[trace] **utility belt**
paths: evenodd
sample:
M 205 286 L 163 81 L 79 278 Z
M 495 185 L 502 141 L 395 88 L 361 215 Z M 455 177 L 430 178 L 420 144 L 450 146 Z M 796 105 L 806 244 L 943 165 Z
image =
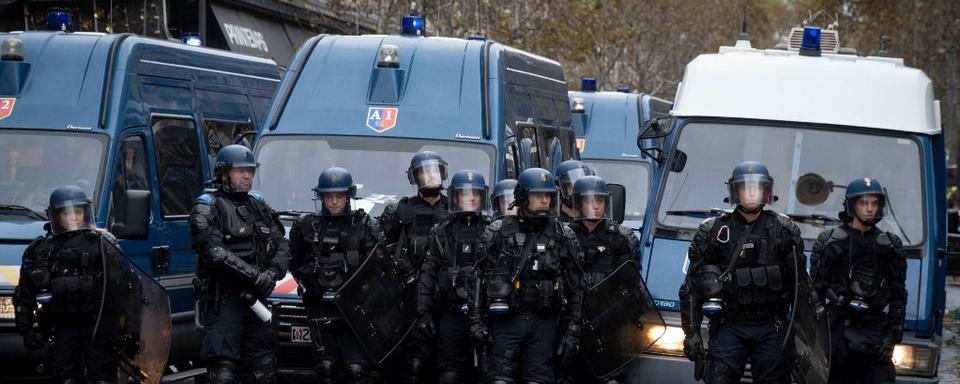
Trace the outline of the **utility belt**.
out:
M 778 265 L 768 265 L 764 266 L 736 268 L 731 274 L 732 279 L 728 281 L 725 295 L 728 302 L 740 305 L 752 305 L 779 304 L 785 302 L 784 279 L 783 269 Z
M 487 292 L 487 309 L 489 313 L 497 315 L 517 311 L 523 311 L 527 310 L 537 312 L 561 310 L 563 303 L 563 285 L 560 279 L 555 279 L 527 280 L 519 279 L 507 285 L 504 280 L 494 281 L 488 280 L 485 285 Z
M 723 312 L 723 318 L 725 322 L 744 323 L 764 323 L 780 321 L 782 323 L 786 317 L 786 310 L 779 310 L 772 308 L 765 308 L 761 309 L 750 309 L 740 310 L 742 309 L 728 310 Z
M 63 276 L 53 277 L 50 281 L 50 288 L 52 296 L 51 306 L 52 312 L 64 314 L 67 313 L 85 313 L 94 311 L 99 307 L 101 296 L 95 289 L 95 280 L 93 276 L 87 275 L 76 275 L 72 276 Z
M 322 257 L 316 258 L 314 263 L 307 264 L 299 269 L 297 274 L 304 296 L 313 297 L 325 302 L 333 302 L 337 291 L 360 265 L 360 252 L 355 250 L 333 253 Z

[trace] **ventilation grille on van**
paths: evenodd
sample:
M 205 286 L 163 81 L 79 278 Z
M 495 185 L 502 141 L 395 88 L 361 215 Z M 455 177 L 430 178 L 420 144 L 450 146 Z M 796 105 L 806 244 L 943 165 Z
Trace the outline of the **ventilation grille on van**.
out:
M 821 48 L 821 52 L 828 53 L 838 53 L 839 49 L 839 38 L 838 31 L 834 29 L 821 29 L 821 40 L 820 44 Z M 803 36 L 803 28 L 792 28 L 790 33 L 788 50 L 793 51 L 799 51 L 802 44 Z

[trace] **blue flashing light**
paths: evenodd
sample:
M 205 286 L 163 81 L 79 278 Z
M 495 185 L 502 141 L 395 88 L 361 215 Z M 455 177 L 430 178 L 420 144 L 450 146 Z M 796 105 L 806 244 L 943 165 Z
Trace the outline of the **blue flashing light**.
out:
M 50 11 L 47 15 L 47 29 L 57 31 L 70 31 L 72 26 L 70 13 L 65 11 Z
M 186 45 L 198 47 L 202 46 L 202 40 L 199 34 L 195 33 L 187 33 L 182 36 L 182 40 Z
M 597 92 L 597 83 L 595 78 L 591 77 L 581 77 L 581 83 L 580 90 L 583 92 Z
M 471 41 L 486 41 L 487 39 L 486 35 L 485 35 L 481 33 L 475 33 L 477 34 L 472 34 L 468 35 L 467 39 Z
M 803 35 L 800 51 L 800 55 L 811 56 L 820 56 L 821 52 L 821 30 L 819 27 L 811 26 L 804 26 Z
M 422 36 L 425 26 L 425 22 L 423 18 L 418 16 L 403 16 L 402 21 L 401 35 L 411 35 Z
M 617 92 L 623 93 L 627 93 L 628 94 L 632 92 L 632 90 L 628 87 L 618 87 L 617 90 Z

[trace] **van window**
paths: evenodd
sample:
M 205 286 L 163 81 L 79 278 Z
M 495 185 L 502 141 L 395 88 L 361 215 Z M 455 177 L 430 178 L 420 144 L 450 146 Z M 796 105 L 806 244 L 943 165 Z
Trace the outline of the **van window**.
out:
M 157 163 L 161 212 L 164 218 L 188 215 L 193 201 L 202 191 L 203 182 L 199 154 L 200 154 L 195 123 L 191 120 L 184 118 L 163 117 L 154 119 L 152 127 Z
M 123 204 L 117 205 L 117 199 L 123 197 L 126 190 L 151 190 L 146 149 L 143 136 L 139 135 L 132 135 L 123 139 L 120 145 L 111 187 L 111 206 L 110 223 L 112 224 L 115 216 L 122 216 L 122 212 L 119 212 Z
M 535 125 L 529 124 L 522 124 L 518 123 L 517 130 L 517 140 L 519 144 L 519 153 L 521 169 L 525 169 L 533 167 L 541 167 L 538 139 Z
M 575 145 L 572 131 L 550 127 L 540 126 L 538 129 L 541 151 L 542 163 L 546 169 L 552 172 L 564 161 L 574 158 Z
M 224 146 L 236 143 L 240 143 L 249 147 L 255 137 L 254 135 L 242 136 L 244 132 L 252 131 L 250 122 L 236 122 L 212 120 L 204 120 L 204 134 L 206 145 L 206 153 L 209 159 L 211 174 L 215 165 L 215 158 L 220 149 Z

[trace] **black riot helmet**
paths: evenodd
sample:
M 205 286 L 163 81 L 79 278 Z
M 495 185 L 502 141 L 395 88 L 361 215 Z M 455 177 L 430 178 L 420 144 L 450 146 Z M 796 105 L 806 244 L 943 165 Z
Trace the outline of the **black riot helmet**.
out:
M 452 177 L 448 189 L 449 204 L 448 205 L 451 213 L 465 212 L 474 213 L 480 213 L 484 212 L 488 209 L 487 198 L 489 189 L 482 174 L 473 170 L 462 170 L 457 172 Z
M 356 197 L 357 188 L 353 181 L 351 173 L 346 169 L 338 167 L 332 167 L 323 171 L 319 176 L 317 186 L 313 188 L 314 194 L 314 199 L 317 210 L 321 215 L 335 216 L 344 215 L 348 215 L 352 213 L 350 201 Z M 324 205 L 324 196 L 330 194 L 337 195 L 342 194 L 344 207 L 329 207 L 330 209 Z
M 514 201 L 513 205 L 518 207 L 519 216 L 532 217 L 557 217 L 559 208 L 556 183 L 553 175 L 545 169 L 539 168 L 530 168 L 525 170 L 519 175 L 516 187 L 514 191 Z M 540 207 L 530 208 L 530 204 L 536 204 L 541 201 L 545 203 L 548 199 L 549 202 Z
M 591 168 L 584 163 L 578 160 L 568 160 L 561 163 L 554 172 L 557 179 L 560 195 L 565 205 L 572 206 L 572 197 L 574 185 L 579 178 L 586 176 L 592 176 L 596 174 Z
M 51 231 L 55 235 L 67 232 L 95 228 L 93 222 L 92 203 L 80 187 L 69 185 L 58 188 L 52 192 L 47 210 L 47 215 L 49 220 Z
M 447 164 L 437 152 L 426 150 L 418 152 L 414 155 L 407 171 L 408 180 L 410 184 L 416 186 L 418 191 L 425 196 L 432 197 L 439 195 L 443 183 L 447 178 Z
M 514 179 L 504 179 L 498 182 L 497 182 L 491 194 L 491 199 L 493 207 L 494 215 L 497 218 L 509 215 L 516 215 L 517 213 L 516 207 L 511 207 L 514 200 L 514 191 L 517 185 L 517 181 Z
M 214 174 L 224 190 L 234 192 L 248 192 L 239 190 L 234 191 L 230 181 L 225 179 L 231 169 L 238 168 L 251 168 L 254 170 L 260 166 L 254 159 L 253 152 L 245 146 L 237 144 L 232 144 L 222 147 L 218 153 L 217 152 Z
M 601 178 L 597 176 L 585 176 L 578 179 L 574 185 L 572 200 L 572 207 L 575 213 L 574 220 L 597 220 L 610 219 L 612 216 L 612 206 L 610 200 L 610 196 L 606 182 Z
M 743 211 L 749 213 L 754 213 L 759 211 L 765 205 L 773 203 L 776 199 L 773 195 L 773 185 L 774 181 L 765 165 L 756 161 L 745 161 L 736 165 L 730 177 L 727 182 L 728 194 L 727 202 L 736 206 Z M 744 204 L 759 204 L 758 208 L 748 210 L 743 207 Z M 741 190 L 745 196 L 741 197 Z
M 843 204 L 844 210 L 840 216 L 843 221 L 848 222 L 857 217 L 855 207 L 859 199 L 867 195 L 872 195 L 878 197 L 878 208 L 874 217 L 870 219 L 857 218 L 864 224 L 872 226 L 881 221 L 884 215 L 884 210 L 886 202 L 886 194 L 882 186 L 878 181 L 871 178 L 860 178 L 852 181 L 848 184 Z

